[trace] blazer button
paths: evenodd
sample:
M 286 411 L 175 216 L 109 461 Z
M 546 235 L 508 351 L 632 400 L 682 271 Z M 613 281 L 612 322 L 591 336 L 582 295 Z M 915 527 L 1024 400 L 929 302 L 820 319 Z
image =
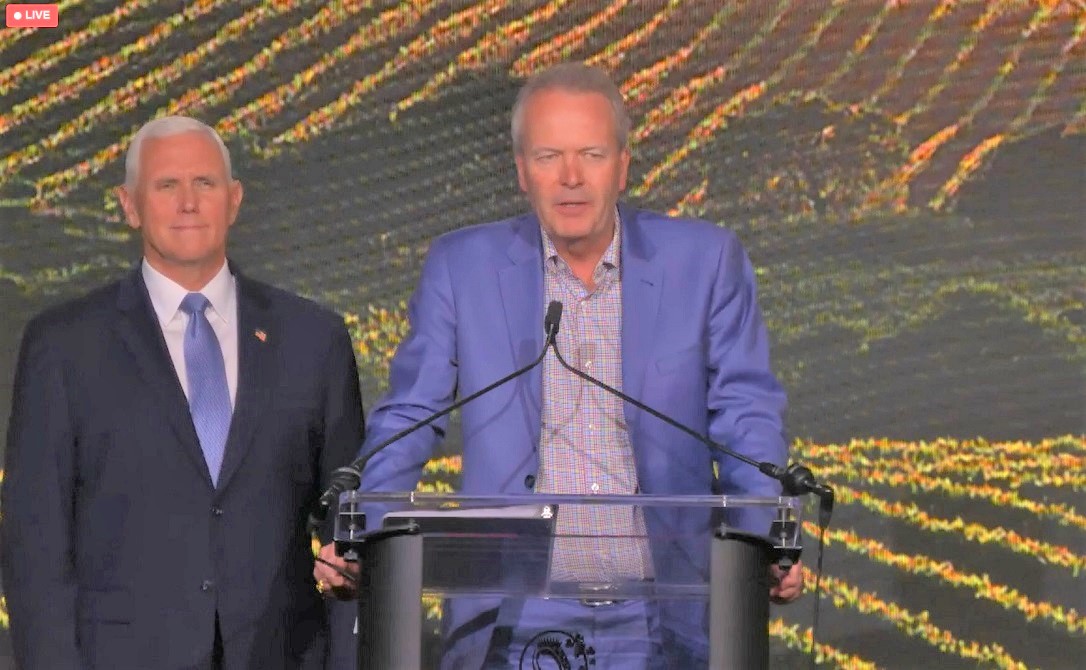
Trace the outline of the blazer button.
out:
M 204 580 L 201 585 L 201 590 L 205 592 L 212 590 L 214 587 L 214 582 L 211 580 Z
M 211 513 L 216 517 L 220 517 L 224 515 L 223 509 L 217 506 L 213 506 L 211 509 Z
M 536 482 L 536 478 L 535 475 L 529 474 L 524 478 L 524 484 L 526 489 L 533 490 Z

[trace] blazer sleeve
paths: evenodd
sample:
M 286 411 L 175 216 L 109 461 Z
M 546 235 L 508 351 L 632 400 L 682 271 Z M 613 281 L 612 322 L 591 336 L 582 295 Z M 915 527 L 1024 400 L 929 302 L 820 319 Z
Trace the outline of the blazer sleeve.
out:
M 42 322 L 36 319 L 27 326 L 19 354 L 5 457 L 5 473 L 0 503 L 3 517 L 0 523 L 3 579 L 11 624 L 11 636 L 17 668 L 51 670 L 80 667 L 76 638 L 76 582 L 74 573 L 73 518 L 75 434 L 59 344 L 51 343 Z
M 333 332 L 330 351 L 324 374 L 327 381 L 324 409 L 324 428 L 320 454 L 320 494 L 329 486 L 333 470 L 351 463 L 364 436 L 364 416 L 357 366 L 350 337 L 345 326 L 341 324 Z M 332 539 L 335 509 L 321 531 L 321 543 L 329 543 Z
M 367 453 L 408 427 L 445 408 L 454 400 L 457 386 L 456 321 L 455 299 L 449 271 L 444 238 L 438 238 L 432 245 L 423 266 L 418 286 L 409 303 L 409 333 L 397 349 L 390 366 L 389 391 L 377 404 L 369 417 L 367 437 L 362 452 Z M 362 474 L 362 491 L 396 491 L 413 490 L 417 484 L 423 467 L 446 432 L 448 420 L 446 416 L 390 445 L 370 461 Z
M 786 400 L 785 393 L 770 369 L 769 338 L 758 303 L 754 271 L 747 255 L 736 237 L 728 232 L 722 246 L 715 275 L 708 325 L 709 386 L 708 391 L 709 431 L 712 438 L 755 460 L 784 464 L 788 458 L 783 423 Z M 719 470 L 720 483 L 725 494 L 779 495 L 780 485 L 751 466 L 721 454 L 714 454 Z
M 359 386 L 358 372 L 350 335 L 341 322 L 333 332 L 330 352 L 324 373 L 328 381 L 324 409 L 324 427 L 323 442 L 320 454 L 320 493 L 327 489 L 333 470 L 349 463 L 353 459 L 364 434 L 363 406 Z M 339 668 L 353 667 L 357 653 L 356 638 L 353 633 L 356 607 L 354 603 L 323 599 L 328 620 L 329 632 L 327 655 L 323 663 L 317 663 L 312 667 Z M 321 544 L 332 542 L 336 511 L 334 507 L 320 531 Z

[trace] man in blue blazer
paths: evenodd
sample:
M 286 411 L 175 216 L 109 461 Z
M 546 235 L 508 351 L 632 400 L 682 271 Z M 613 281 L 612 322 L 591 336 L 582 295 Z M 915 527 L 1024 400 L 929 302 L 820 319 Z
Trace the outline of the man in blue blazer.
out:
M 26 327 L 17 370 L 2 493 L 2 565 L 16 661 L 25 670 L 224 668 L 280 669 L 323 666 L 328 640 L 326 609 L 312 579 L 313 560 L 306 525 L 307 512 L 332 470 L 350 460 L 362 436 L 362 408 L 351 342 L 340 317 L 310 302 L 240 275 L 226 260 L 226 239 L 242 198 L 241 186 L 231 175 L 228 152 L 212 128 L 186 117 L 167 117 L 150 122 L 137 133 L 128 151 L 125 184 L 118 191 L 129 225 L 142 234 L 144 257 L 140 266 L 119 281 L 40 314 Z
M 682 423 L 754 459 L 783 464 L 787 457 L 782 425 L 785 396 L 770 370 L 767 334 L 757 305 L 752 267 L 734 234 L 707 222 L 676 219 L 616 204 L 627 179 L 629 121 L 619 92 L 604 72 L 572 63 L 537 74 L 523 87 L 513 111 L 512 130 L 519 184 L 533 205 L 533 214 L 451 232 L 433 241 L 409 308 L 410 330 L 391 363 L 390 389 L 371 414 L 364 453 L 401 430 L 535 359 L 544 346 L 543 313 L 552 299 L 566 307 L 558 342 L 565 359 Z M 574 378 L 548 354 L 542 366 L 462 408 L 463 493 L 611 493 L 779 495 L 780 486 L 751 467 L 718 454 L 657 419 Z M 610 640 L 591 638 L 598 667 L 689 667 L 707 662 L 706 607 L 681 603 L 642 614 L 647 623 L 627 625 Z M 525 634 L 493 635 L 495 625 L 518 623 L 473 601 L 453 604 L 445 615 L 449 645 L 442 663 L 447 667 L 507 667 L 521 656 Z M 627 576 L 673 580 L 707 572 L 712 519 L 685 510 L 628 519 L 632 532 L 647 531 L 650 537 L 701 536 L 702 542 L 684 547 L 686 560 L 664 560 L 657 545 L 649 558 L 634 556 L 603 566 Z M 362 490 L 411 490 L 447 425 L 443 421 L 404 438 L 375 456 L 363 473 Z M 801 594 L 801 570 L 793 569 L 772 588 L 772 598 L 787 602 Z M 537 632 L 552 624 L 538 611 L 519 623 Z M 315 576 L 340 586 L 343 579 L 319 565 Z M 592 611 L 598 625 L 617 611 L 602 606 Z

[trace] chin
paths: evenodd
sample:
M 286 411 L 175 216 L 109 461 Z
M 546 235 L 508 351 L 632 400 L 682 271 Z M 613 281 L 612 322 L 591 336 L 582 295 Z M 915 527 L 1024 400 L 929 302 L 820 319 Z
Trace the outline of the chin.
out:
M 576 239 L 585 237 L 591 234 L 593 227 L 593 221 L 587 218 L 583 219 L 575 219 L 559 216 L 551 228 L 554 234 L 565 239 Z

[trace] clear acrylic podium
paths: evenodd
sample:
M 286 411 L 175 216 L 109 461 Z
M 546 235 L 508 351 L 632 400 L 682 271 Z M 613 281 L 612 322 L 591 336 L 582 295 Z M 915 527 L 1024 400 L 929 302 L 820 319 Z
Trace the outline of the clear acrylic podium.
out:
M 514 496 L 404 493 L 362 493 L 350 491 L 342 494 L 334 533 L 338 552 L 359 561 L 358 668 L 376 669 L 440 667 L 450 629 L 435 637 L 433 622 L 427 623 L 424 601 L 493 606 L 540 598 L 579 603 L 589 608 L 637 599 L 654 605 L 679 602 L 708 612 L 708 624 L 703 633 L 709 668 L 768 668 L 769 563 L 794 563 L 800 552 L 802 498 L 788 497 L 527 494 Z M 562 562 L 581 551 L 607 566 L 609 559 L 631 551 L 631 547 L 647 549 L 647 572 L 628 578 L 603 570 L 593 576 L 570 579 Z M 644 537 L 596 530 L 591 534 L 564 534 L 558 521 L 564 510 L 606 519 L 638 514 L 645 522 Z M 594 667 L 612 667 L 602 658 L 595 658 Z M 573 668 L 590 665 L 573 659 Z

